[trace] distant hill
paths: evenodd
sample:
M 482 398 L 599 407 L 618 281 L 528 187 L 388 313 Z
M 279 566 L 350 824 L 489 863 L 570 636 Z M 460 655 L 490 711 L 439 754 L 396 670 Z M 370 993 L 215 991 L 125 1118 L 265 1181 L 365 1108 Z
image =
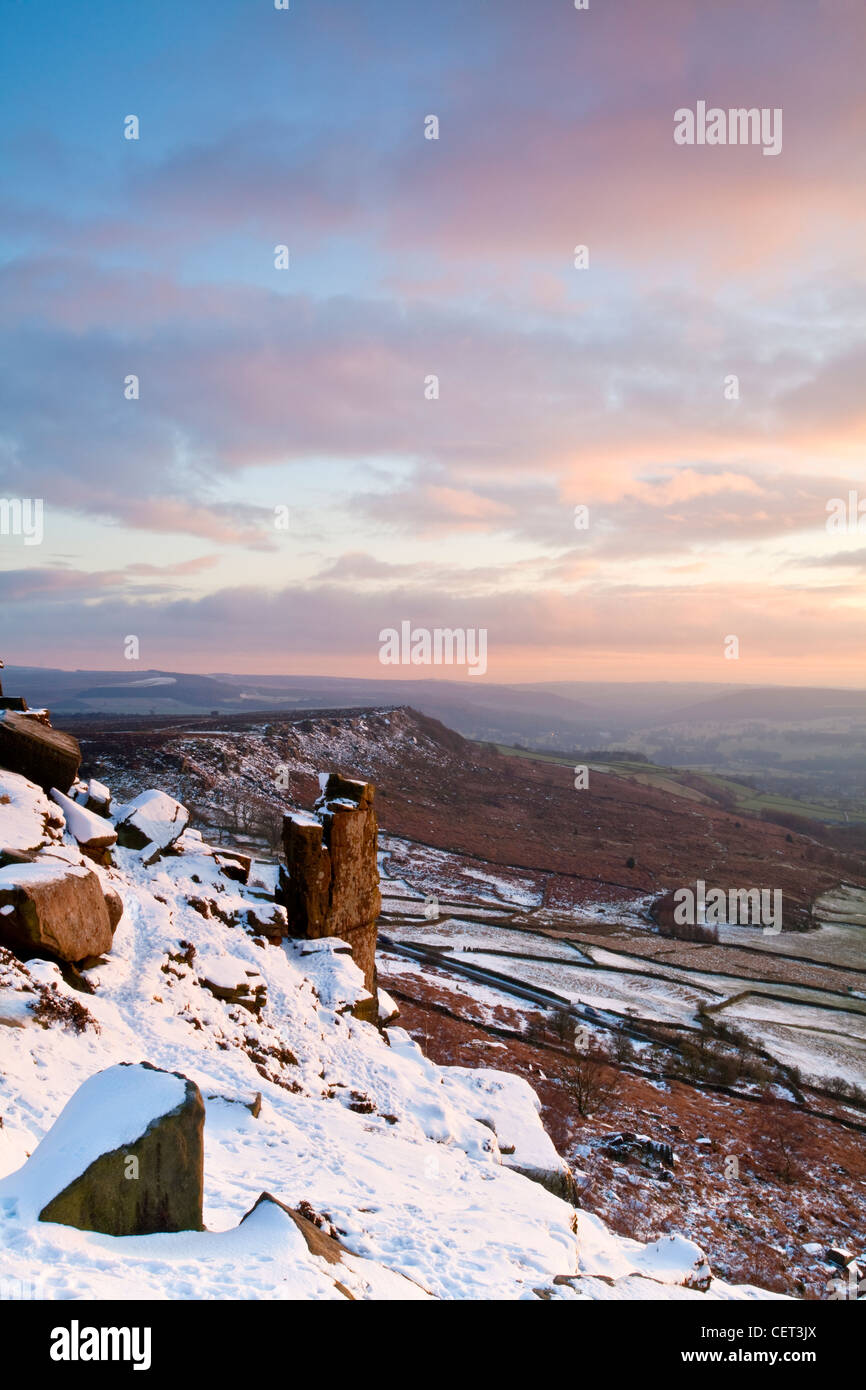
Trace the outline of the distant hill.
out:
M 753 719 L 764 719 L 776 722 L 818 720 L 842 716 L 866 716 L 866 693 L 861 691 L 780 687 L 768 687 L 734 691 L 696 702 L 671 711 L 664 719 L 665 723 L 687 722 L 691 723 L 706 722 L 733 723 Z

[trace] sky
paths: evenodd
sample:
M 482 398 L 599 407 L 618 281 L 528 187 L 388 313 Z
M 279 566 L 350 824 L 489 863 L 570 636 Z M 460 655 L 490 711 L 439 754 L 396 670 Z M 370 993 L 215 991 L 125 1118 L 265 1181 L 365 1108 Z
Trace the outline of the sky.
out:
M 487 630 L 487 680 L 697 680 L 804 685 L 866 686 L 866 560 L 864 194 L 866 9 L 860 0 L 592 0 L 580 11 L 568 0 L 292 0 L 285 11 L 269 0 L 90 0 L 79 6 L 0 0 L 0 653 L 8 663 L 122 670 L 134 635 L 143 669 L 472 679 L 468 669 L 382 666 L 380 633 L 401 626 Z M 676 144 L 675 112 L 707 107 L 781 110 L 782 149 L 767 155 L 760 144 Z

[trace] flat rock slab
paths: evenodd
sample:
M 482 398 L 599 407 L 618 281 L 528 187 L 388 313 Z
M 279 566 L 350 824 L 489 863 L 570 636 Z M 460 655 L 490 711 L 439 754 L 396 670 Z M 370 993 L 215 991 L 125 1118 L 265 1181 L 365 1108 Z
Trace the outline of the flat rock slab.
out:
M 14 949 L 25 949 L 36 954 L 46 954 L 68 962 L 77 962 L 89 957 L 103 955 L 111 950 L 114 929 L 122 912 L 122 902 L 113 889 L 108 902 L 99 879 L 91 869 L 48 858 L 40 858 L 28 863 L 10 864 L 0 870 L 0 940 Z
M 81 759 L 80 746 L 75 738 L 16 711 L 0 711 L 0 766 L 24 776 L 47 792 L 54 786 L 66 793 L 77 777 Z
M 94 1075 L 79 1088 L 19 1174 L 6 1181 L 39 1208 L 39 1219 L 116 1236 L 137 1235 L 186 1230 L 202 1230 L 204 1105 L 198 1086 L 182 1074 L 163 1071 L 147 1063 L 121 1064 Z

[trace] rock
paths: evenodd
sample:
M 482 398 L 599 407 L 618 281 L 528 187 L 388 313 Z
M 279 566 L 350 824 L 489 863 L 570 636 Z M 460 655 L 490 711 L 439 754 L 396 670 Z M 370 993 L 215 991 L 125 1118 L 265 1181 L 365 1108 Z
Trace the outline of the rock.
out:
M 80 747 L 77 740 L 69 735 L 49 727 L 38 720 L 28 718 L 24 713 L 0 710 L 0 766 L 25 777 L 47 792 L 54 786 L 66 793 L 76 778 L 81 759 Z
M 68 831 L 72 834 L 84 854 L 103 864 L 110 862 L 110 849 L 117 841 L 117 832 L 111 823 L 102 816 L 90 811 L 55 788 L 51 790 L 51 798 L 63 812 Z
M 163 792 L 152 790 L 142 793 L 125 807 L 116 823 L 118 843 L 124 847 L 152 852 L 164 850 L 178 839 L 185 829 L 189 819 L 189 810 Z
M 378 990 L 378 1022 L 383 1026 L 395 1020 L 399 1017 L 399 1007 L 387 992 L 380 987 Z
M 255 1014 L 261 1013 L 267 999 L 267 990 L 265 982 L 258 971 L 241 959 L 234 957 L 217 957 L 213 958 L 196 958 L 196 966 L 199 983 L 217 998 L 230 1003 L 238 1004 Z
M 248 884 L 252 861 L 251 856 L 235 851 L 228 852 L 221 849 L 215 849 L 213 853 L 216 862 L 225 876 L 230 879 L 244 884 Z
M 825 1257 L 826 1262 L 832 1264 L 841 1269 L 846 1269 L 857 1262 L 854 1253 L 841 1247 L 831 1247 L 827 1249 Z
M 47 728 L 51 728 L 50 711 L 45 708 L 27 708 L 25 703 L 25 712 L 28 719 L 37 721 L 42 724 Z
M 352 1254 L 336 1237 L 327 1232 L 314 1220 L 299 1210 L 292 1209 L 267 1192 L 263 1192 L 254 1205 L 241 1219 L 241 1224 L 251 1218 L 256 1211 L 264 1204 L 271 1204 L 290 1217 L 303 1237 L 310 1253 L 334 1265 L 342 1264 L 343 1256 Z
M 433 1295 L 412 1279 L 369 1258 L 356 1255 L 343 1244 L 329 1218 L 319 1215 L 307 1201 L 301 1201 L 296 1209 L 289 1207 L 267 1192 L 263 1193 L 242 1219 L 237 1231 L 248 1228 L 252 1250 L 267 1250 L 270 1258 L 299 1263 L 303 1259 L 316 1261 L 321 1272 L 328 1277 L 339 1294 L 346 1299 L 380 1299 L 393 1303 L 430 1299 Z
M 111 793 L 105 785 L 94 779 L 90 779 L 84 795 L 81 799 L 86 810 L 106 818 L 110 815 L 111 799 Z
M 96 873 L 88 868 L 59 860 L 37 859 L 32 862 L 0 868 L 0 939 L 15 949 L 38 955 L 47 954 L 65 961 L 75 962 L 110 951 L 118 914 L 119 895 L 112 891 L 110 904 L 106 898 Z
M 675 1284 L 702 1292 L 708 1291 L 713 1278 L 711 1267 L 703 1250 L 693 1241 L 676 1232 L 672 1232 L 645 1246 L 634 1254 L 634 1261 L 638 1271 L 646 1277 L 665 1283 Z
M 279 944 L 287 934 L 287 910 L 280 904 L 270 901 L 248 906 L 245 915 L 246 926 L 252 931 L 263 936 L 273 944 Z
M 604 1151 L 621 1162 L 634 1158 L 639 1159 L 645 1167 L 656 1168 L 660 1167 L 673 1172 L 678 1160 L 671 1145 L 667 1141 L 655 1140 L 645 1134 L 637 1135 L 631 1132 L 620 1132 L 606 1138 L 603 1147 Z
M 375 791 L 372 784 L 349 780 L 332 773 L 327 779 L 323 795 L 316 804 L 317 814 L 297 813 L 284 817 L 283 841 L 289 877 L 282 879 L 279 899 L 287 909 L 289 934 L 312 939 L 333 935 L 349 943 L 353 958 L 364 974 L 366 988 L 374 998 L 375 1018 L 376 970 L 376 923 L 381 906 L 377 857 L 377 822 L 373 804 Z
M 113 934 L 121 919 L 124 909 L 123 901 L 117 890 L 103 883 L 102 889 Z
M 41 1189 L 43 1201 L 48 1187 L 54 1190 L 39 1212 L 39 1219 L 116 1236 L 137 1235 L 185 1230 L 202 1230 L 204 1102 L 196 1084 L 180 1073 L 166 1072 L 147 1063 L 120 1064 L 90 1077 L 74 1095 L 21 1172 L 27 1183 Z

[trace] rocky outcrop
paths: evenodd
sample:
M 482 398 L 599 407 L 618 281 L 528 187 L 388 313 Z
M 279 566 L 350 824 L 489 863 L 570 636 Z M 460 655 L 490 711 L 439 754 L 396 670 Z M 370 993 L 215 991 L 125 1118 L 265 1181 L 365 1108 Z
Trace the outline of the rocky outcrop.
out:
M 163 1071 L 146 1063 L 120 1064 L 92 1076 L 74 1095 L 28 1163 L 38 1181 L 46 1170 L 64 1174 L 69 1181 L 41 1207 L 38 1219 L 117 1236 L 203 1229 L 203 1140 L 205 1108 L 198 1086 L 182 1074 Z
M 283 842 L 288 873 L 281 882 L 280 899 L 287 911 L 289 935 L 314 939 L 327 936 L 336 936 L 349 944 L 353 959 L 363 972 L 366 988 L 373 997 L 371 1019 L 376 1020 L 376 923 L 381 905 L 377 859 L 377 825 L 372 784 L 350 780 L 331 773 L 313 814 L 297 813 L 284 817 Z
M 81 759 L 80 746 L 75 738 L 23 713 L 4 709 L 0 714 L 0 766 L 25 777 L 48 793 L 53 786 L 66 793 L 77 777 Z
M 118 894 L 111 889 L 107 898 L 95 871 L 57 859 L 43 857 L 29 862 L 8 865 L 0 870 L 0 940 L 17 952 L 54 957 L 67 962 L 77 962 L 110 952 L 115 927 L 122 913 L 122 903 Z

